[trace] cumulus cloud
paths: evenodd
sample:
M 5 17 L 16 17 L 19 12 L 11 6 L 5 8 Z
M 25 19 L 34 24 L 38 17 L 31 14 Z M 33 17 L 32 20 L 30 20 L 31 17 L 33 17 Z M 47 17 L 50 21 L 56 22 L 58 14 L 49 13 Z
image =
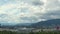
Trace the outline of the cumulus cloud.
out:
M 0 22 L 5 23 L 3 22 L 12 23 L 34 23 L 39 21 L 43 21 L 51 19 L 54 19 L 60 18 L 59 14 L 60 16 L 60 1 L 58 0 L 2 0 L 4 1 L 0 0 Z M 54 18 L 54 17 L 55 17 L 56 18 Z

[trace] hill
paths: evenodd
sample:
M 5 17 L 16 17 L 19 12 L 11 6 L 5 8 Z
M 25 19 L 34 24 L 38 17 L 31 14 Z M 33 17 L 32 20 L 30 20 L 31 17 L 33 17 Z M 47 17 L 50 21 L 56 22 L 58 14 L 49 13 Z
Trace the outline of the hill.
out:
M 60 24 L 60 19 L 51 19 L 53 20 L 42 21 L 31 25 L 31 27 L 36 27 L 37 28 L 42 27 L 46 27 L 53 26 L 51 27 L 55 26 L 59 26 Z

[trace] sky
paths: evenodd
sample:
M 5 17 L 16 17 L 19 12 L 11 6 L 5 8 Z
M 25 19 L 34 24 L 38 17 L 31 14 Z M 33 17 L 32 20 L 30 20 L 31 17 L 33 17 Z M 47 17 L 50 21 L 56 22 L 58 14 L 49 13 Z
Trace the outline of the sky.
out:
M 60 19 L 60 0 L 0 0 L 0 23 L 14 23 L 12 24 L 19 23 L 35 23 L 41 21 L 45 21 L 51 19 Z

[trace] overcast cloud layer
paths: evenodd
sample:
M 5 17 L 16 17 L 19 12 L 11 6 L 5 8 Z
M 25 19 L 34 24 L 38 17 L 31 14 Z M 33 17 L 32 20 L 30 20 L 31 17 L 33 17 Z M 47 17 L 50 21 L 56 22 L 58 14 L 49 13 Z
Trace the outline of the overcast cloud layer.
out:
M 60 19 L 60 0 L 0 0 L 0 22 L 3 23 L 33 23 L 41 21 L 43 21 L 51 19 Z

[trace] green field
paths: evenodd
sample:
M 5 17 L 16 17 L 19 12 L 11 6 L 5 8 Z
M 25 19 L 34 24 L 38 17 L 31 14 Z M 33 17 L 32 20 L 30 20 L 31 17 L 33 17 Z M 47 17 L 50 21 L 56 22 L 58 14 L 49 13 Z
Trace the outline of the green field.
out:
M 60 31 L 51 31 L 49 32 L 31 32 L 28 34 L 60 34 Z
M 18 32 L 20 33 L 8 31 L 0 31 L 0 34 L 60 34 L 60 31 L 56 31 L 46 32 L 34 32 L 26 33 Z
M 0 31 L 0 34 L 17 34 L 17 32 L 5 31 Z

